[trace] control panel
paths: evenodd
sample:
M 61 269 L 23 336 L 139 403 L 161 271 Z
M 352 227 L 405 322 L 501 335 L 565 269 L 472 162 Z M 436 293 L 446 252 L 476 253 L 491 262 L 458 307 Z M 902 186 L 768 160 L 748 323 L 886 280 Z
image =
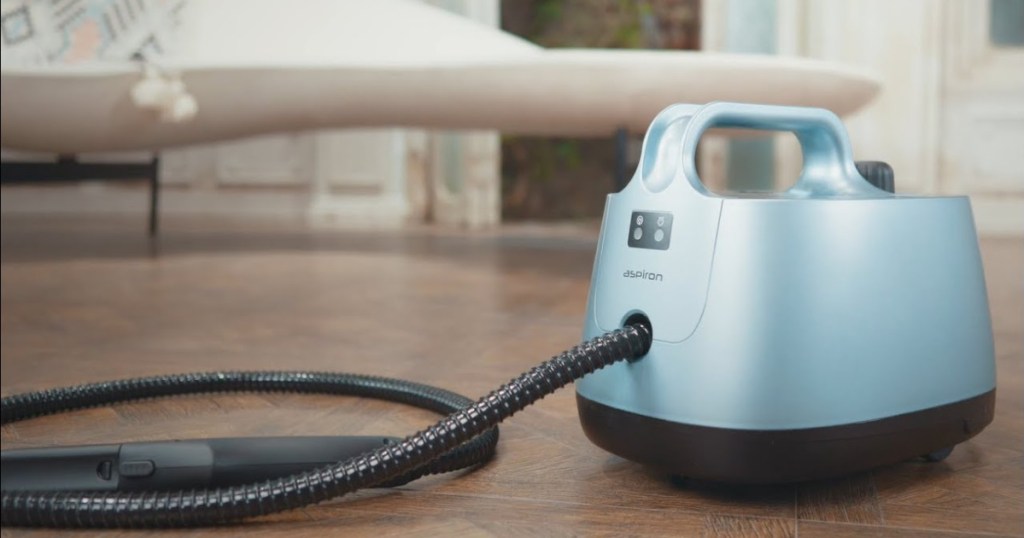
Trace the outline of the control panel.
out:
M 635 248 L 665 250 L 669 248 L 671 238 L 673 215 L 668 212 L 644 211 L 632 211 L 628 240 L 628 246 Z

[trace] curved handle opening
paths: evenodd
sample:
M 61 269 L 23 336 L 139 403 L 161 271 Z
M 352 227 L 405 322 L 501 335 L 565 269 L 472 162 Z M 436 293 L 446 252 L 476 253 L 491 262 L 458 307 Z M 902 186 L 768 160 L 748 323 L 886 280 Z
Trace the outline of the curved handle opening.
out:
M 783 193 L 789 197 L 876 197 L 886 194 L 867 182 L 856 169 L 845 129 L 837 116 L 826 109 L 744 104 L 718 102 L 701 107 L 686 122 L 680 133 L 681 157 L 680 173 L 693 189 L 707 195 L 708 191 L 697 172 L 696 159 L 698 142 L 709 128 L 718 127 L 792 132 L 800 143 L 803 159 L 803 167 L 799 178 L 794 186 Z

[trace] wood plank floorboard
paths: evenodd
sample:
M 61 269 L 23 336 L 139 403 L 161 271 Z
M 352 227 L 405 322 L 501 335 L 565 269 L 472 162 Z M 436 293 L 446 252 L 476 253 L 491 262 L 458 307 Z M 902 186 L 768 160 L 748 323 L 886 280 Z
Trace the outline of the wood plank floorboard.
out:
M 595 227 L 507 226 L 496 231 L 466 232 L 426 228 L 384 233 L 308 229 L 288 223 L 227 222 L 166 219 L 158 241 L 146 240 L 141 223 L 122 218 L 4 218 L 2 224 L 0 384 L 4 396 L 31 390 L 110 379 L 212 369 L 301 369 L 341 371 L 409 378 L 476 397 L 579 340 L 596 239 Z M 982 245 L 995 332 L 999 382 L 995 423 L 940 463 L 907 462 L 845 478 L 795 485 L 748 487 L 676 482 L 659 473 L 608 454 L 589 443 L 579 428 L 572 389 L 557 392 L 503 425 L 497 458 L 474 472 L 432 477 L 392 490 L 373 490 L 236 527 L 190 530 L 189 535 L 375 536 L 418 535 L 457 536 L 899 536 L 1024 536 L 1024 243 L 1019 239 L 984 239 Z M 405 435 L 434 421 L 430 412 L 365 399 L 291 395 L 226 394 L 150 400 L 35 419 L 2 427 L 2 448 L 215 436 L 354 434 Z M 3 536 L 51 536 L 59 532 L 3 529 Z M 75 533 L 79 536 L 136 534 L 126 531 Z

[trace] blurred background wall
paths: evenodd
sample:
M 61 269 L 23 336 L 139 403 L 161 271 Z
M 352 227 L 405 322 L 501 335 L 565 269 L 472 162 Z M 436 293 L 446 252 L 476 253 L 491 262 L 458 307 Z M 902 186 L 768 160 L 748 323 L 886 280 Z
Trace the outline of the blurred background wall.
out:
M 663 48 L 812 57 L 861 67 L 883 80 L 882 94 L 861 111 L 845 119 L 857 159 L 887 161 L 895 167 L 897 190 L 910 193 L 971 195 L 980 232 L 1002 234 L 1024 232 L 1024 0 L 652 0 L 633 2 L 614 0 L 426 0 L 439 7 L 549 47 Z M 397 227 L 412 222 L 435 222 L 473 227 L 490 226 L 504 220 L 594 219 L 600 216 L 606 194 L 614 189 L 614 132 L 596 140 L 501 136 L 494 132 L 446 132 L 417 129 L 375 129 L 324 131 L 277 135 L 162 152 L 163 210 L 170 214 L 271 216 L 364 227 Z M 701 143 L 702 178 L 717 190 L 770 190 L 784 187 L 796 180 L 802 162 L 792 134 L 742 140 L 711 134 Z M 4 188 L 2 208 L 5 213 L 128 213 L 144 211 L 139 188 L 102 182 L 66 187 Z M 630 173 L 638 157 L 639 137 L 633 134 L 626 143 Z
M 898 191 L 932 194 L 970 194 L 978 227 L 985 233 L 1023 233 L 1024 229 L 1024 161 L 1020 148 L 1024 148 L 1024 0 L 944 0 L 940 1 L 832 0 L 775 0 L 778 54 L 792 54 L 837 61 L 870 69 L 883 79 L 884 89 L 868 107 L 846 119 L 857 159 L 885 160 L 894 166 Z M 795 177 L 798 160 L 793 147 L 783 147 L 777 152 L 780 175 Z M 728 8 L 745 2 L 733 0 L 725 4 L 726 12 L 704 19 L 709 32 L 729 19 Z
M 494 225 L 500 221 L 500 138 L 494 131 L 447 132 L 397 128 L 328 130 L 283 134 L 160 151 L 161 211 L 165 214 L 303 219 L 313 224 L 335 224 L 354 227 L 398 227 L 410 222 L 433 222 L 474 227 Z M 86 182 L 78 186 L 4 187 L 2 210 L 9 214 L 85 214 L 137 213 L 145 211 L 140 187 L 106 182 Z M 424 0 L 425 2 L 495 28 L 499 22 L 498 0 Z M 106 153 L 80 156 L 83 162 L 149 160 L 149 154 Z M 4 150 L 4 159 L 52 160 L 54 156 Z M 25 1 L 4 0 L 5 29 L 13 23 L 10 15 L 25 5 Z M 70 4 L 86 4 L 89 0 L 56 0 Z M 65 9 L 72 10 L 82 6 L 69 5 Z
M 1024 232 L 1024 82 L 1024 0 L 763 0 L 673 1 L 634 3 L 556 1 L 506 2 L 502 12 L 506 29 L 548 46 L 588 46 L 698 49 L 708 51 L 799 56 L 838 62 L 863 68 L 883 80 L 883 91 L 869 106 L 845 119 L 857 159 L 886 161 L 894 167 L 899 192 L 971 196 L 979 229 L 984 233 L 1017 234 Z M 503 209 L 507 218 L 570 218 L 600 215 L 612 165 L 610 140 L 516 139 L 504 138 Z M 718 191 L 779 190 L 795 182 L 802 164 L 798 143 L 790 133 L 770 138 L 734 138 L 722 133 L 706 136 L 701 149 L 702 179 Z M 638 139 L 631 144 L 633 162 L 638 156 Z M 532 6 L 532 17 L 524 17 L 525 6 Z M 667 38 L 663 28 L 673 29 Z

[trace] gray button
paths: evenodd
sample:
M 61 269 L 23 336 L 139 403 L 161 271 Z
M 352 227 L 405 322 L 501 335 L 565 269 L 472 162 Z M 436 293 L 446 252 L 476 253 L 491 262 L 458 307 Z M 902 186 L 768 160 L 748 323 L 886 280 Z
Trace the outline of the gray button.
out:
M 150 460 L 136 460 L 134 461 L 124 461 L 119 463 L 118 470 L 119 474 L 123 477 L 146 477 L 152 475 L 155 471 L 155 464 Z
M 635 240 L 639 240 L 642 238 L 643 232 L 641 228 L 638 227 L 634 229 L 633 233 L 633 237 Z
M 655 232 L 654 237 L 654 241 L 658 242 L 662 241 L 665 235 L 663 230 L 658 228 Z

